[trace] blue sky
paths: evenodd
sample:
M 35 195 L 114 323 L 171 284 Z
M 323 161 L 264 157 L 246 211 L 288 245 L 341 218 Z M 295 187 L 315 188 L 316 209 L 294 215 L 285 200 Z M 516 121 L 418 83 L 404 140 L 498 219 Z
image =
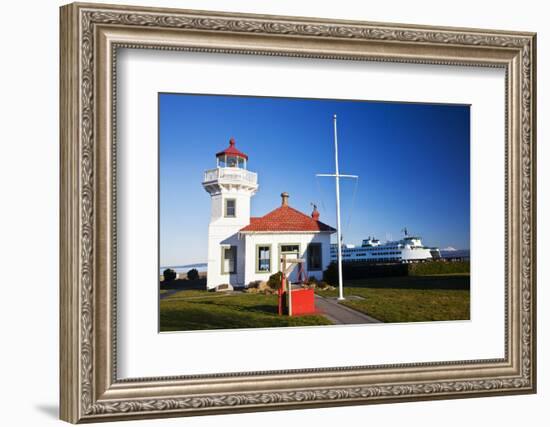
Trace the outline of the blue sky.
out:
M 345 242 L 358 244 L 369 235 L 382 239 L 401 237 L 401 229 L 406 226 L 410 233 L 422 235 L 425 245 L 470 249 L 470 106 L 454 105 L 279 98 L 170 94 L 159 94 L 160 214 L 160 266 L 169 266 L 205 262 L 207 257 L 207 234 L 210 211 L 210 196 L 201 186 L 203 172 L 216 166 L 215 153 L 226 148 L 231 137 L 235 138 L 237 148 L 249 155 L 248 169 L 258 173 L 259 190 L 251 201 L 252 216 L 262 216 L 280 205 L 280 192 L 290 193 L 290 206 L 309 214 L 312 201 L 318 205 L 322 221 L 336 226 L 334 178 L 315 178 L 316 173 L 334 173 L 333 114 L 338 114 L 340 173 L 360 175 L 354 199 L 354 180 L 341 180 L 342 230 Z

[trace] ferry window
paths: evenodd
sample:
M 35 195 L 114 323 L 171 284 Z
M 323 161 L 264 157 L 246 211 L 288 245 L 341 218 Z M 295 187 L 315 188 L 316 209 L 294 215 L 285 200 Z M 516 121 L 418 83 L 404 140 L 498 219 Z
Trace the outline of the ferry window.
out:
M 322 247 L 320 243 L 309 243 L 307 250 L 307 256 L 308 270 L 311 271 L 322 270 Z

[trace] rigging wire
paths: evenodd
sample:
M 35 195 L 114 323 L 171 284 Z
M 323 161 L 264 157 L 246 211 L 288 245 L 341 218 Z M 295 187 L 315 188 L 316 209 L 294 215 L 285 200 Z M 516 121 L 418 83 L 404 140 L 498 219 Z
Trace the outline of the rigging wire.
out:
M 324 212 L 326 213 L 326 208 L 324 203 L 324 199 L 320 184 L 319 179 L 320 178 L 316 176 L 315 178 L 316 178 L 315 180 L 317 184 L 319 196 L 321 201 L 321 206 Z
M 349 230 L 349 228 L 351 221 L 352 215 L 355 205 L 356 198 L 357 194 L 358 184 L 359 178 L 358 176 L 355 180 L 355 184 L 353 192 L 351 208 L 349 211 L 349 213 L 346 225 L 345 224 L 345 228 L 346 234 Z
M 355 183 L 353 191 L 351 207 L 349 211 L 348 216 L 346 223 L 343 228 L 341 235 L 343 241 L 343 235 L 348 233 L 351 222 L 353 210 L 354 210 L 357 196 L 358 185 L 359 177 L 355 177 Z M 326 206 L 325 206 L 323 194 L 319 180 L 319 177 L 316 176 L 316 180 L 318 192 L 320 196 L 321 206 L 324 212 L 326 212 Z

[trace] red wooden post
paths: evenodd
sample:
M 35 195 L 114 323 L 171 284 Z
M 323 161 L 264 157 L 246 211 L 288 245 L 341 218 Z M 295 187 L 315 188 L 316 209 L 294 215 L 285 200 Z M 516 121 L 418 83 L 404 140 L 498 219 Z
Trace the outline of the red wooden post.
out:
M 281 272 L 282 272 L 281 281 L 281 285 L 279 289 L 278 290 L 278 313 L 279 315 L 283 315 L 283 302 L 285 287 L 285 274 L 284 272 L 286 268 L 286 261 L 284 258 L 280 260 L 282 265 Z

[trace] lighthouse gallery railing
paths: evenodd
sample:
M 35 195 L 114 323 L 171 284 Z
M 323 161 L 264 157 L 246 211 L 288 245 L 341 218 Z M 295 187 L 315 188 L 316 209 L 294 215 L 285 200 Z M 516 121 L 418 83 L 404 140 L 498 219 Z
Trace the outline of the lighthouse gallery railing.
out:
M 238 168 L 229 168 L 218 168 L 205 171 L 204 176 L 204 182 L 209 182 L 214 181 L 220 179 L 240 181 L 246 181 L 252 184 L 257 184 L 257 174 L 244 169 Z

